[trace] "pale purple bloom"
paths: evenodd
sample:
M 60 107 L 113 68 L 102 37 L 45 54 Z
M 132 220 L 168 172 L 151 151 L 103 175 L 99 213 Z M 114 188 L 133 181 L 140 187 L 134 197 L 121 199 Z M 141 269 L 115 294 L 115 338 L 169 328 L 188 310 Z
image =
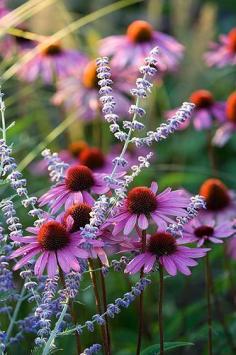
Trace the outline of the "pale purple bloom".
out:
M 99 101 L 99 91 L 98 80 L 96 70 L 96 62 L 87 60 L 82 66 L 71 71 L 70 76 L 58 82 L 56 94 L 53 96 L 52 101 L 54 105 L 64 105 L 65 109 L 69 111 L 73 111 L 77 112 L 78 118 L 84 120 L 92 120 L 98 118 L 101 114 L 101 105 Z M 123 116 L 127 114 L 130 102 L 127 96 L 132 85 L 133 81 L 133 76 L 131 72 L 118 71 L 115 67 L 114 70 L 112 68 L 112 79 L 114 82 L 113 91 L 113 95 L 116 102 L 119 102 L 119 107 L 117 107 L 117 114 Z
M 170 234 L 165 232 L 160 231 L 155 234 L 147 236 L 147 241 L 146 250 L 132 259 L 126 267 L 125 272 L 131 274 L 137 273 L 143 268 L 144 273 L 148 273 L 154 269 L 156 262 L 166 270 L 168 274 L 172 276 L 176 275 L 178 271 L 186 276 L 191 274 L 189 267 L 198 265 L 194 259 L 204 257 L 209 249 L 207 248 L 192 248 L 181 245 L 186 243 L 180 238 L 177 239 Z
M 50 205 L 52 215 L 59 210 L 63 205 L 66 209 L 74 204 L 84 202 L 92 206 L 94 202 L 93 198 L 90 193 L 101 194 L 105 193 L 109 191 L 109 187 L 105 184 L 104 179 L 104 175 L 100 174 L 94 173 L 88 167 L 81 165 L 75 165 L 67 169 L 64 180 L 53 187 L 39 199 L 40 203 L 40 207 L 47 204 Z
M 166 34 L 153 30 L 152 26 L 147 21 L 135 21 L 130 24 L 125 35 L 116 35 L 105 38 L 101 41 L 100 50 L 100 55 L 112 57 L 111 63 L 116 67 L 124 68 L 128 66 L 137 67 L 143 64 L 144 58 L 148 56 L 152 48 L 158 46 L 160 50 L 159 54 L 158 67 L 160 71 L 171 71 L 176 70 L 179 63 L 183 56 L 184 47 L 176 40 L 172 37 Z
M 40 227 L 31 227 L 26 230 L 33 234 L 32 235 L 21 237 L 12 237 L 13 240 L 27 245 L 25 245 L 16 250 L 11 254 L 11 258 L 16 258 L 22 255 L 22 258 L 14 265 L 14 270 L 21 268 L 34 258 L 36 255 L 40 254 L 34 266 L 34 272 L 37 276 L 41 276 L 45 268 L 47 267 L 47 272 L 49 277 L 53 277 L 57 274 L 59 266 L 66 274 L 72 270 L 79 272 L 80 270 L 80 266 L 78 258 L 87 258 L 89 254 L 78 246 L 81 244 L 81 239 L 78 233 L 69 233 L 69 226 L 62 225 L 60 222 L 53 220 L 49 220 Z
M 226 113 L 225 111 L 226 107 L 226 103 L 219 101 L 215 101 L 212 93 L 207 90 L 198 90 L 193 92 L 189 99 L 193 103 L 195 104 L 195 109 L 194 109 L 192 118 L 185 121 L 180 127 L 180 129 L 184 129 L 188 127 L 192 120 L 195 130 L 202 130 L 209 129 L 213 126 L 214 122 L 221 124 L 226 121 Z M 166 117 L 169 118 L 175 113 L 177 109 L 173 109 L 166 113 Z
M 52 83 L 56 79 L 64 78 L 71 72 L 71 68 L 79 67 L 80 65 L 84 65 L 85 61 L 85 56 L 81 53 L 75 50 L 71 49 L 64 49 L 60 44 L 56 43 L 48 46 L 37 54 L 35 54 L 33 58 L 23 65 L 21 67 L 18 73 L 18 76 L 25 81 L 32 82 L 40 78 L 44 83 L 48 84 Z M 21 54 L 27 54 L 29 50 L 22 50 Z
M 210 51 L 205 54 L 204 57 L 206 62 L 208 66 L 213 67 L 213 66 L 221 68 L 226 66 L 229 65 L 236 65 L 236 28 L 234 28 L 226 35 L 220 35 L 219 38 L 219 43 L 211 43 L 210 47 Z
M 228 142 L 232 135 L 234 135 L 236 132 L 236 123 L 230 122 L 226 122 L 217 129 L 212 141 L 212 142 L 215 146 L 222 147 Z
M 112 219 L 112 222 L 116 224 L 113 233 L 116 234 L 123 230 L 124 234 L 127 235 L 133 230 L 135 226 L 139 227 L 142 230 L 146 230 L 152 220 L 160 229 L 165 229 L 168 223 L 173 221 L 172 217 L 183 216 L 187 213 L 185 209 L 189 203 L 189 199 L 182 195 L 182 190 L 171 191 L 171 188 L 168 188 L 161 193 L 157 194 L 158 187 L 157 183 L 153 182 L 150 188 L 144 187 L 137 187 L 132 189 L 128 194 L 123 205 Z
M 197 243 L 197 246 L 200 247 L 209 242 L 218 244 L 223 243 L 223 239 L 232 236 L 235 232 L 232 225 L 229 221 L 223 222 L 218 223 L 210 217 L 206 215 L 202 215 L 195 218 L 184 226 L 183 235 L 183 240 L 189 243 Z

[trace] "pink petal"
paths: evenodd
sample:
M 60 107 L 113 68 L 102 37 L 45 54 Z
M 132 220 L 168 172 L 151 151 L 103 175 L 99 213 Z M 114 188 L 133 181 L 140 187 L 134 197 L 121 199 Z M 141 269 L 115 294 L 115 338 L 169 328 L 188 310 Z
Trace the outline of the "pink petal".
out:
M 47 268 L 48 276 L 51 278 L 55 276 L 57 272 L 57 260 L 55 252 L 49 252 L 48 260 L 47 264 Z
M 148 221 L 147 217 L 143 214 L 141 214 L 138 218 L 138 226 L 139 226 L 141 230 L 146 230 L 148 227 Z
M 150 188 L 152 192 L 156 194 L 158 190 L 158 184 L 156 182 L 152 182 Z
M 176 266 L 172 260 L 170 256 L 163 256 L 159 258 L 160 262 L 166 270 L 171 276 L 175 276 L 177 272 L 177 270 Z
M 34 271 L 36 275 L 41 276 L 42 276 L 44 270 L 48 260 L 49 252 L 43 252 L 37 260 L 35 264 Z
M 127 221 L 125 225 L 124 232 L 125 235 L 128 235 L 133 229 L 136 223 L 137 219 L 137 215 L 133 214 L 134 215 L 131 215 L 129 219 Z

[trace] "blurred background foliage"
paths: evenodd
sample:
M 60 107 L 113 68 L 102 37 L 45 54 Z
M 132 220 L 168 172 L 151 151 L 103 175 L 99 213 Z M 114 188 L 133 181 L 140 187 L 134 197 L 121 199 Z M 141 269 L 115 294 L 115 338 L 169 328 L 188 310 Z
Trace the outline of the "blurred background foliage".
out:
M 97 54 L 97 40 L 109 35 L 124 33 L 127 25 L 136 18 L 150 21 L 156 29 L 172 34 L 186 46 L 185 57 L 178 72 L 167 76 L 154 89 L 148 107 L 147 124 L 149 128 L 154 128 L 164 120 L 164 112 L 179 105 L 189 97 L 192 91 L 199 89 L 208 89 L 213 92 L 217 100 L 224 101 L 235 88 L 235 71 L 229 67 L 221 70 L 206 68 L 202 56 L 211 40 L 215 39 L 218 34 L 228 32 L 236 24 L 236 0 L 146 0 L 127 7 L 94 21 L 65 37 L 63 41 L 66 46 L 78 48 L 95 58 Z M 55 90 L 53 86 L 46 86 L 39 82 L 32 84 L 20 82 L 14 77 L 1 83 L 6 96 L 7 122 L 17 121 L 15 125 L 8 133 L 8 140 L 13 142 L 16 157 L 30 182 L 29 188 L 31 192 L 39 194 L 50 186 L 47 177 L 31 176 L 28 167 L 35 159 L 39 159 L 41 150 L 47 146 L 57 151 L 67 147 L 70 142 L 82 138 L 92 145 L 99 144 L 92 138 L 93 123 L 86 125 L 82 122 L 75 121 L 74 117 L 67 117 L 49 102 Z M 147 184 L 155 178 L 162 189 L 168 186 L 177 187 L 182 186 L 196 194 L 201 182 L 212 175 L 208 153 L 208 137 L 206 132 L 195 132 L 192 127 L 186 130 L 178 132 L 166 141 L 154 147 L 157 155 L 157 161 L 137 179 L 136 184 Z M 205 354 L 207 334 L 205 319 L 206 315 L 206 307 L 204 297 L 203 265 L 194 269 L 192 277 L 188 278 L 181 276 L 166 279 L 165 304 L 165 337 L 167 341 L 190 341 L 196 345 L 171 352 L 174 354 Z M 45 4 L 44 8 L 28 15 L 26 22 L 30 31 L 39 34 L 50 35 L 63 28 L 73 21 L 112 3 L 110 0 L 59 0 L 55 1 L 41 0 L 41 7 Z M 218 304 L 214 309 L 214 329 L 215 354 L 233 354 L 228 344 L 222 324 L 219 320 L 219 313 L 223 313 L 223 319 L 232 334 L 236 332 L 236 318 L 230 291 L 229 267 L 236 269 L 234 264 L 225 266 L 226 261 L 222 246 L 216 246 L 212 256 L 214 267 L 215 286 L 218 296 Z M 135 304 L 111 321 L 113 347 L 115 355 L 130 355 L 135 353 L 137 314 Z M 235 162 L 236 140 L 235 135 L 223 149 L 215 148 L 218 176 L 231 188 L 236 189 L 236 166 Z M 158 281 L 154 273 L 153 278 L 154 287 L 147 291 L 145 297 L 145 309 L 146 317 L 144 347 L 158 342 L 156 317 L 157 309 L 156 300 Z M 113 272 L 107 276 L 108 296 L 110 302 L 130 288 L 131 280 L 127 277 Z M 93 299 L 85 279 L 84 286 L 80 296 L 81 303 L 78 307 L 80 321 L 86 320 L 95 312 Z M 60 354 L 74 354 L 73 337 L 66 337 L 58 340 Z M 30 354 L 30 336 L 19 346 L 12 350 L 9 354 Z M 104 147 L 108 150 L 112 139 L 105 124 L 99 123 Z M 10 63 L 3 60 L 0 64 L 1 74 L 20 59 L 12 58 Z M 9 1 L 12 9 L 24 3 L 24 1 Z M 91 335 L 85 334 L 83 341 L 85 345 L 91 343 Z M 21 311 L 21 317 L 27 314 L 27 304 Z M 99 332 L 96 333 L 94 341 L 99 341 Z

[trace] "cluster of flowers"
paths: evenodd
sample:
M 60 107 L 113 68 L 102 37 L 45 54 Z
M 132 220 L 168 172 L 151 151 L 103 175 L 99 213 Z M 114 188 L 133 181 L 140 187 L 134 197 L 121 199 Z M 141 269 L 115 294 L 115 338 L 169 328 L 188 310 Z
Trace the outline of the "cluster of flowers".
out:
M 28 64 L 28 68 L 22 68 L 21 77 L 32 81 L 40 74 L 47 83 L 51 81 L 55 70 L 59 77 L 65 78 L 68 68 L 79 62 L 82 68 L 87 63 L 83 73 L 79 73 L 80 97 L 75 98 L 80 107 L 81 100 L 88 100 L 93 95 L 89 106 L 93 108 L 96 100 L 96 112 L 98 102 L 113 135 L 124 144 L 120 155 L 114 154 L 110 160 L 94 167 L 99 152 L 82 144 L 73 148 L 77 153 L 64 163 L 58 154 L 52 154 L 48 149 L 43 153 L 53 185 L 49 191 L 39 198 L 29 196 L 25 180 L 17 169 L 17 165 L 12 155 L 12 147 L 7 144 L 5 134 L 0 142 L 1 176 L 7 182 L 20 198 L 24 208 L 30 207 L 29 215 L 36 219 L 33 227 L 26 228 L 30 235 L 24 235 L 24 230 L 15 210 L 14 197 L 3 200 L 0 206 L 3 212 L 9 231 L 9 238 L 3 230 L 0 241 L 4 256 L 0 260 L 0 289 L 7 293 L 13 284 L 13 274 L 9 267 L 9 261 L 14 260 L 14 271 L 24 268 L 20 275 L 25 279 L 23 291 L 27 293 L 25 297 L 36 303 L 33 313 L 19 323 L 19 336 L 10 337 L 15 321 L 13 317 L 6 333 L 0 332 L 1 348 L 5 349 L 10 343 L 21 340 L 23 332 L 29 329 L 37 334 L 36 345 L 44 347 L 44 354 L 51 350 L 56 336 L 75 332 L 80 335 L 85 327 L 89 331 L 94 331 L 94 324 L 104 324 L 107 316 L 112 318 L 123 308 L 127 308 L 135 298 L 141 294 L 149 283 L 149 279 L 142 277 L 132 290 L 108 305 L 102 314 L 97 314 L 83 325 L 75 324 L 70 330 L 66 329 L 74 320 L 68 315 L 72 300 L 77 296 L 82 275 L 86 272 L 92 261 L 98 259 L 105 276 L 109 268 L 109 256 L 128 254 L 128 260 L 123 258 L 120 262 L 113 262 L 113 266 L 129 274 L 154 272 L 159 269 L 164 269 L 169 275 L 174 276 L 179 272 L 185 275 L 191 275 L 190 267 L 198 265 L 195 259 L 203 257 L 210 251 L 210 243 L 221 243 L 223 238 L 232 236 L 235 232 L 233 222 L 235 207 L 235 198 L 222 182 L 216 179 L 210 179 L 203 183 L 197 196 L 191 197 L 187 191 L 168 188 L 160 192 L 156 181 L 152 182 L 150 187 L 144 186 L 129 188 L 135 177 L 145 168 L 149 167 L 152 153 L 148 152 L 145 156 L 138 156 L 138 163 L 131 166 L 131 173 L 127 171 L 130 164 L 127 157 L 128 148 L 130 144 L 147 148 L 155 141 L 163 140 L 180 128 L 191 117 L 195 103 L 184 103 L 174 115 L 154 131 L 150 131 L 140 137 L 140 131 L 144 131 L 145 125 L 141 121 L 145 115 L 145 111 L 141 106 L 141 100 L 146 98 L 150 92 L 152 85 L 149 80 L 151 76 L 155 77 L 158 66 L 161 71 L 175 69 L 184 48 L 172 38 L 154 31 L 150 25 L 143 21 L 136 21 L 128 27 L 127 35 L 104 40 L 101 45 L 101 53 L 112 57 L 112 65 L 123 67 L 129 64 L 139 64 L 145 52 L 151 50 L 140 69 L 142 76 L 137 79 L 135 88 L 131 89 L 130 93 L 134 100 L 127 110 L 133 118 L 123 122 L 119 118 L 119 110 L 115 112 L 116 99 L 121 98 L 120 105 L 124 110 L 123 99 L 111 88 L 113 76 L 107 57 L 103 57 L 92 63 L 87 61 L 82 54 L 63 50 L 59 44 L 49 46 Z M 95 344 L 84 350 L 84 354 L 91 354 L 100 351 L 100 344 Z M 52 314 L 56 316 L 57 320 L 54 330 L 51 331 Z M 1 114 L 4 122 L 4 104 L 1 95 Z M 18 301 L 18 308 L 23 298 L 22 292 Z M 155 47 L 151 49 L 158 42 L 161 52 Z M 47 212 L 42 211 L 43 206 L 48 206 Z M 119 60 L 123 50 L 124 61 Z M 75 100 L 71 95 L 66 95 L 68 99 Z M 82 90 L 82 84 L 89 92 Z M 5 312 L 12 312 L 6 306 Z M 46 269 L 47 278 L 43 275 Z M 188 245 L 196 242 L 196 246 Z M 68 105 L 73 107 L 71 100 Z M 132 56 L 135 49 L 136 56 Z M 100 87 L 98 96 L 97 87 Z M 35 277 L 41 281 L 36 282 Z

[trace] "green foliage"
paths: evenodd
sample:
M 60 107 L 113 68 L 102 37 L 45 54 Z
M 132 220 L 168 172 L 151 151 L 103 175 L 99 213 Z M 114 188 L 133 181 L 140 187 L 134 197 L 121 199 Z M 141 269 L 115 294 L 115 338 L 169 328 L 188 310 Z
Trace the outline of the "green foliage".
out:
M 189 346 L 193 346 L 195 344 L 188 342 L 165 342 L 164 345 L 164 351 L 167 352 L 170 350 L 172 350 L 181 347 Z M 155 344 L 155 345 L 150 346 L 142 351 L 141 354 L 142 355 L 156 355 L 160 354 L 160 346 L 159 344 Z

